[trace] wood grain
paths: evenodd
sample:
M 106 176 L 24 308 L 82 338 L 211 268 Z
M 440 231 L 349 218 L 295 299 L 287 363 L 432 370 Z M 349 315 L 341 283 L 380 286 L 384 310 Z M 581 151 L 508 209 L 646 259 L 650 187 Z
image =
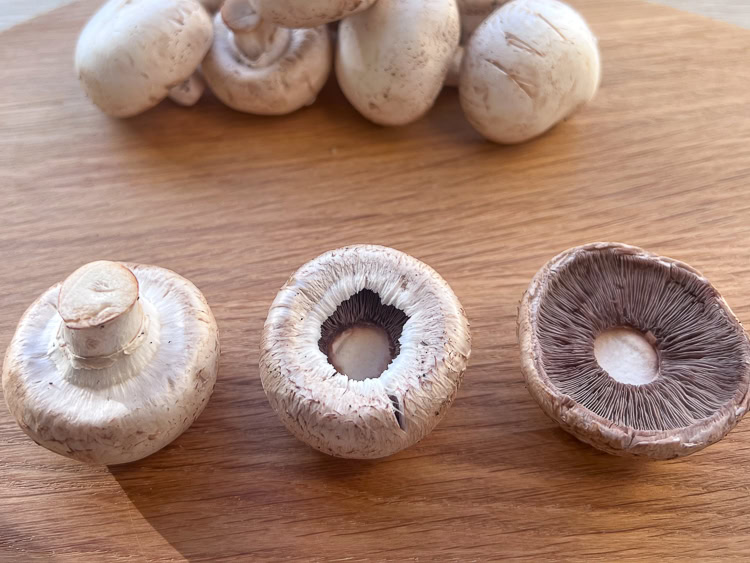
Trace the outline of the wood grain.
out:
M 750 422 L 744 422 L 721 443 L 692 457 L 665 463 L 631 461 L 601 454 L 555 428 L 524 389 L 515 336 L 515 316 L 520 296 L 537 268 L 561 249 L 593 240 L 623 240 L 698 266 L 720 288 L 741 319 L 749 321 L 750 213 L 750 32 L 635 0 L 576 1 L 601 39 L 605 70 L 601 94 L 584 112 L 537 141 L 516 148 L 485 144 L 462 119 L 455 92 L 445 92 L 428 118 L 403 129 L 381 129 L 360 118 L 331 83 L 316 105 L 289 117 L 272 119 L 236 114 L 209 97 L 189 111 L 166 103 L 135 120 L 115 121 L 100 114 L 81 94 L 71 67 L 75 35 L 97 2 L 84 0 L 0 35 L 0 236 L 4 268 L 0 269 L 0 346 L 7 346 L 23 310 L 46 288 L 86 261 L 104 258 L 153 263 L 172 268 L 196 282 L 211 303 L 222 332 L 222 365 L 214 398 L 196 424 L 170 447 L 138 463 L 109 469 L 84 466 L 48 453 L 27 439 L 3 407 L 0 416 L 0 561 L 402 560 L 708 560 L 749 558 Z M 452 284 L 473 323 L 474 347 L 471 366 L 453 409 L 429 439 L 395 457 L 375 462 L 341 461 L 314 452 L 288 435 L 267 404 L 257 375 L 258 343 L 263 320 L 277 290 L 299 265 L 327 249 L 363 241 L 397 247 L 431 264 Z

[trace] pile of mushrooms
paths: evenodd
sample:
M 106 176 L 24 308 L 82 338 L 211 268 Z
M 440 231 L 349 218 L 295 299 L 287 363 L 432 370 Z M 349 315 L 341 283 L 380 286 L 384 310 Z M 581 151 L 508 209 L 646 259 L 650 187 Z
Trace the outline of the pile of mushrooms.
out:
M 203 94 L 205 83 L 222 102 L 235 110 L 260 115 L 285 115 L 313 103 L 335 67 L 336 78 L 347 99 L 368 120 L 384 126 L 402 126 L 418 120 L 431 109 L 444 86 L 457 86 L 466 119 L 487 139 L 500 143 L 519 143 L 538 136 L 577 111 L 595 96 L 600 80 L 600 61 L 596 38 L 578 12 L 556 0 L 282 0 L 108 0 L 87 24 L 79 38 L 75 59 L 78 76 L 87 95 L 103 111 L 115 117 L 131 117 L 149 109 L 168 97 L 180 105 L 195 105 Z

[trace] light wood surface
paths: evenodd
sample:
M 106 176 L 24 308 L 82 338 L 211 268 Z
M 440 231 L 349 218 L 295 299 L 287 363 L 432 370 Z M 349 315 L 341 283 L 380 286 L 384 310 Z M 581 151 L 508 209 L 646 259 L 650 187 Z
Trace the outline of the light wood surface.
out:
M 744 422 L 721 443 L 691 457 L 661 464 L 609 457 L 575 441 L 546 418 L 523 387 L 515 335 L 516 306 L 530 278 L 547 259 L 564 248 L 594 240 L 618 240 L 681 259 L 702 270 L 724 294 L 741 320 L 750 321 L 750 118 L 750 32 L 636 0 L 576 0 L 600 38 L 605 68 L 601 94 L 584 112 L 537 141 L 513 148 L 485 144 L 462 119 L 455 92 L 445 92 L 428 118 L 403 129 L 380 129 L 360 118 L 331 83 L 315 106 L 285 118 L 269 119 L 232 113 L 210 97 L 188 111 L 167 103 L 133 120 L 115 121 L 99 113 L 81 94 L 70 66 L 76 33 L 97 2 L 85 0 L 0 34 L 0 233 L 3 267 L 0 271 L 0 346 L 7 346 L 22 312 L 43 290 L 86 261 L 105 258 L 159 264 L 188 276 L 205 292 L 222 330 L 222 364 L 214 398 L 195 425 L 167 449 L 141 462 L 111 469 L 84 466 L 49 453 L 27 439 L 4 408 L 0 408 L 0 560 L 5 561 L 440 560 L 667 560 L 749 558 L 750 421 Z M 263 320 L 277 290 L 301 263 L 328 249 L 362 241 L 401 248 L 435 267 L 452 284 L 473 324 L 474 346 L 471 365 L 454 407 L 433 434 L 417 446 L 389 459 L 373 462 L 342 461 L 319 454 L 292 438 L 269 409 L 258 378 L 258 343 Z

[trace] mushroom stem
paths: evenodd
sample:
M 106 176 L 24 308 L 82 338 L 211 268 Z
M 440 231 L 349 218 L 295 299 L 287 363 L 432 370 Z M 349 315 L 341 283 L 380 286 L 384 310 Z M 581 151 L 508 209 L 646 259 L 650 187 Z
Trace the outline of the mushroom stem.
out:
M 205 83 L 202 77 L 196 72 L 190 76 L 187 80 L 170 89 L 169 94 L 169 98 L 174 102 L 179 105 L 187 107 L 195 105 L 202 96 L 205 90 Z
M 251 66 L 260 67 L 268 66 L 281 57 L 288 48 L 291 38 L 291 30 L 279 27 L 263 19 L 249 0 L 227 0 L 221 10 L 222 18 L 229 29 L 233 32 L 234 42 L 240 52 L 249 59 Z
M 461 67 L 464 55 L 464 46 L 459 46 L 456 50 L 452 59 L 445 81 L 444 86 L 449 87 L 458 87 L 459 83 Z
M 78 269 L 63 282 L 58 299 L 58 311 L 63 321 L 60 337 L 63 343 L 73 355 L 79 358 L 99 358 L 108 357 L 128 349 L 145 329 L 145 315 L 138 296 L 138 283 L 131 271 L 119 263 L 103 261 L 88 264 Z

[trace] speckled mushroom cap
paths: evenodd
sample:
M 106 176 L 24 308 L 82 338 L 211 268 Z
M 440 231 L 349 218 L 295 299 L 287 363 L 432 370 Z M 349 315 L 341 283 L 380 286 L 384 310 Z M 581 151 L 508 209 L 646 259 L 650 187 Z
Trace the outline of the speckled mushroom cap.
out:
M 388 456 L 412 445 L 427 436 L 444 415 L 455 397 L 469 359 L 471 343 L 469 325 L 460 303 L 448 285 L 433 269 L 407 254 L 382 246 L 360 245 L 330 251 L 302 266 L 278 293 L 265 323 L 261 345 L 260 374 L 267 397 L 282 421 L 296 437 L 323 452 L 340 457 L 365 459 Z M 354 380 L 336 371 L 321 347 L 327 324 L 347 302 L 364 293 L 378 298 L 376 309 L 403 315 L 392 361 L 380 377 Z
M 184 82 L 195 72 L 209 48 L 212 40 L 212 27 L 209 15 L 197 0 L 108 0 L 87 23 L 78 40 L 75 57 L 75 67 L 85 93 L 103 112 L 116 117 L 130 117 L 154 107 L 168 96 L 170 90 Z
M 456 0 L 378 0 L 370 9 L 347 18 L 339 24 L 336 61 L 336 74 L 340 87 L 349 101 L 363 116 L 377 124 L 388 126 L 406 125 L 420 118 L 430 110 L 441 90 L 460 40 L 460 23 Z
M 266 19 L 278 25 L 289 28 L 310 28 L 341 20 L 355 13 L 363 11 L 371 6 L 376 0 L 251 0 L 257 7 L 262 16 Z
M 216 322 L 202 293 L 190 282 L 172 271 L 154 266 L 96 261 L 78 270 L 62 284 L 56 284 L 35 301 L 23 315 L 5 357 L 2 375 L 4 396 L 10 410 L 23 430 L 37 443 L 57 453 L 83 462 L 109 465 L 134 461 L 158 451 L 183 433 L 202 412 L 214 388 L 219 359 L 219 343 Z
M 261 65 L 257 65 L 242 53 L 233 39 L 233 34 L 223 19 L 221 14 L 217 14 L 214 19 L 215 33 L 214 42 L 201 67 L 206 80 L 214 94 L 224 103 L 235 110 L 260 115 L 282 115 L 290 113 L 313 103 L 326 82 L 332 68 L 332 51 L 328 28 L 324 26 L 308 29 L 283 30 L 289 34 L 288 42 L 278 57 Z
M 637 247 L 614 243 L 594 243 L 564 251 L 538 271 L 523 298 L 519 313 L 519 337 L 523 373 L 530 393 L 548 415 L 577 438 L 608 453 L 662 459 L 688 455 L 718 441 L 732 429 L 747 411 L 750 376 L 750 344 L 743 328 L 719 293 L 700 273 L 684 263 L 649 253 Z M 658 374 L 653 381 L 640 386 L 617 381 L 599 366 L 594 354 L 594 340 L 604 331 L 617 327 L 630 327 L 648 336 L 658 356 Z
M 514 0 L 494 11 L 474 32 L 466 46 L 459 84 L 461 106 L 467 119 L 476 130 L 491 141 L 508 144 L 525 142 L 542 134 L 574 113 L 594 97 L 599 87 L 601 64 L 596 38 L 581 15 L 568 5 L 554 0 Z

